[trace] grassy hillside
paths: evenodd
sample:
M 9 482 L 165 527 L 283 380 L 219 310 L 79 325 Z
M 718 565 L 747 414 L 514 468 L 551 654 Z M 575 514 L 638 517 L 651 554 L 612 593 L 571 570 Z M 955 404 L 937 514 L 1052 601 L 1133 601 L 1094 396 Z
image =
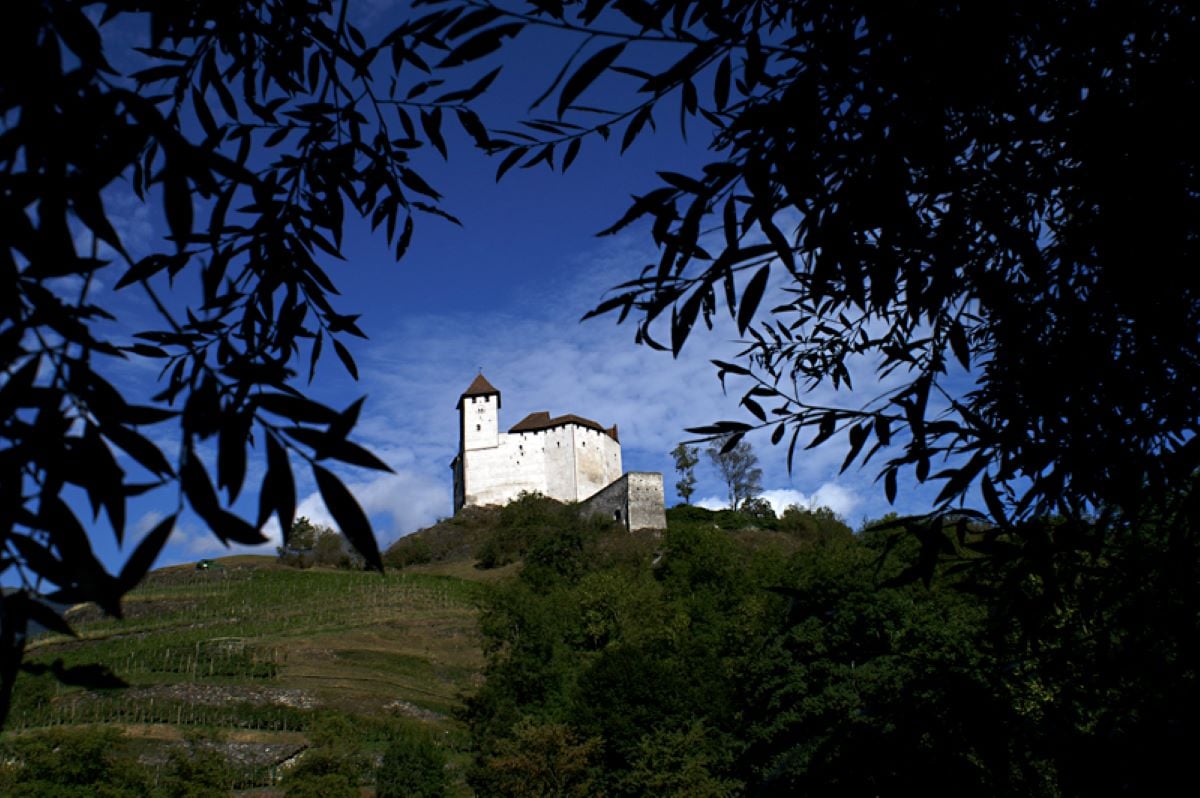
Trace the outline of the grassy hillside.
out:
M 298 570 L 279 566 L 269 557 L 231 557 L 202 572 L 190 564 L 158 570 L 125 600 L 125 620 L 110 619 L 91 607 L 78 607 L 68 614 L 80 638 L 44 634 L 29 644 L 27 661 L 34 664 L 104 664 L 130 685 L 125 689 L 87 690 L 60 685 L 50 674 L 19 679 L 7 735 L 43 728 L 90 723 L 119 724 L 129 737 L 145 741 L 141 756 L 153 765 L 166 757 L 163 748 L 181 740 L 203 738 L 244 766 L 237 780 L 245 786 L 270 784 L 277 768 L 308 744 L 320 729 L 347 725 L 366 751 L 378 750 L 396 726 L 415 725 L 434 731 L 455 760 L 462 732 L 453 715 L 464 694 L 478 682 L 483 663 L 476 623 L 479 575 L 489 576 L 460 561 L 454 575 L 421 572 L 420 567 L 386 575 L 318 569 Z
M 26 662 L 47 671 L 101 664 L 129 685 L 123 688 L 93 689 L 63 685 L 50 673 L 20 676 L 3 741 L 39 739 L 47 730 L 118 729 L 123 751 L 156 785 L 176 772 L 181 751 L 190 760 L 214 752 L 225 767 L 214 779 L 242 794 L 282 795 L 280 777 L 297 763 L 334 748 L 342 759 L 361 763 L 361 781 L 368 782 L 383 749 L 399 733 L 415 730 L 437 742 L 456 792 L 469 795 L 464 776 L 471 756 L 461 709 L 482 684 L 485 663 L 479 626 L 482 601 L 518 573 L 531 546 L 541 545 L 539 558 L 560 556 L 544 546 L 568 529 L 578 530 L 593 562 L 650 562 L 662 542 L 656 535 L 630 536 L 608 521 L 578 518 L 572 508 L 538 497 L 526 497 L 504 508 L 474 508 L 399 540 L 386 553 L 387 575 L 332 569 L 287 567 L 266 556 L 228 557 L 203 571 L 190 564 L 156 570 L 124 600 L 125 619 L 111 619 L 92 606 L 75 607 L 67 614 L 79 637 L 45 633 L 29 643 Z M 685 508 L 672 512 L 672 526 L 721 527 L 742 540 L 743 551 L 796 540 L 767 529 L 744 529 L 747 519 Z M 115 744 L 89 741 L 100 750 Z M 78 748 L 83 742 L 54 742 Z

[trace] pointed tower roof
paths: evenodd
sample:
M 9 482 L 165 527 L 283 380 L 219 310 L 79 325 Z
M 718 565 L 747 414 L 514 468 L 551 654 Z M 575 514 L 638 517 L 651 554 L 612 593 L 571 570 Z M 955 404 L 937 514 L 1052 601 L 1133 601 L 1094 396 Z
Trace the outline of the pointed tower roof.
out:
M 457 407 L 461 407 L 463 399 L 467 397 L 473 397 L 493 395 L 497 396 L 497 406 L 499 409 L 500 403 L 500 392 L 480 372 L 460 397 Z

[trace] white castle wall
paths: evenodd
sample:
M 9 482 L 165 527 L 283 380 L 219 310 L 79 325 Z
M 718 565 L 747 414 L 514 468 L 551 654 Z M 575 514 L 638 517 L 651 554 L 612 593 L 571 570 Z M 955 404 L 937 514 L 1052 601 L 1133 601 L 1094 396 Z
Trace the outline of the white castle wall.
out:
M 483 396 L 461 397 L 461 448 L 466 450 L 498 446 L 499 428 L 499 398 L 495 395 Z
M 495 434 L 496 445 L 465 449 L 459 457 L 466 487 L 460 505 L 506 504 L 524 491 L 537 492 L 560 501 L 577 502 L 603 488 L 621 475 L 620 444 L 606 433 L 576 424 L 567 424 L 546 430 Z M 468 442 L 486 440 L 489 436 L 474 432 L 474 424 L 478 422 L 483 430 L 487 429 L 483 422 L 471 420 L 466 438 Z M 475 420 L 468 407 L 467 417 Z
M 525 492 L 535 492 L 564 502 L 579 502 L 603 493 L 602 505 L 628 526 L 630 522 L 659 529 L 663 525 L 661 475 L 657 475 L 657 516 L 653 516 L 654 485 L 646 482 L 653 475 L 635 474 L 622 479 L 621 444 L 607 432 L 592 428 L 591 423 L 566 416 L 548 428 L 502 433 L 499 426 L 500 395 L 488 383 L 481 375 L 460 401 L 460 452 L 452 464 L 455 483 L 455 512 L 467 505 L 503 505 Z M 531 416 L 517 427 L 534 426 L 552 421 L 546 413 Z M 644 502 L 650 507 L 649 517 L 636 516 Z

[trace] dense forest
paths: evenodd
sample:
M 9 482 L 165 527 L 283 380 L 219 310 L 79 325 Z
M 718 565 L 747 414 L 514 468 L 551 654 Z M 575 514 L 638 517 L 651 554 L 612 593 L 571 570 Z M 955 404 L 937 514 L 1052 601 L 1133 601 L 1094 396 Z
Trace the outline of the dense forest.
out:
M 468 700 L 466 712 L 476 762 L 469 781 L 483 795 L 882 795 L 895 793 L 1065 795 L 1151 792 L 1179 766 L 1196 683 L 1183 651 L 1195 625 L 1196 583 L 1190 564 L 1166 562 L 1164 539 L 1185 534 L 1186 517 L 1161 518 L 1176 534 L 1157 528 L 1134 529 L 1079 562 L 1051 564 L 1073 574 L 1069 582 L 1005 561 L 1006 540 L 984 526 L 949 517 L 933 548 L 928 528 L 895 517 L 868 524 L 856 534 L 827 511 L 787 510 L 781 518 L 679 506 L 668 512 L 670 528 L 661 539 L 622 537 L 570 518 L 563 509 L 530 497 L 505 508 L 490 545 L 493 561 L 524 557 L 519 576 L 490 593 L 481 619 L 488 659 L 486 684 Z M 1045 520 L 1046 539 L 1051 541 L 1056 521 Z

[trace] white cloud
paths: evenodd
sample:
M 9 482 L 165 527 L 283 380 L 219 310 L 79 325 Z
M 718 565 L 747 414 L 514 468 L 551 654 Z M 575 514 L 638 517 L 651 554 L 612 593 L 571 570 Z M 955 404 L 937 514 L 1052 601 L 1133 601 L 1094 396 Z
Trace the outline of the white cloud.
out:
M 777 514 L 781 513 L 789 506 L 794 505 L 807 509 L 826 507 L 844 519 L 852 519 L 851 514 L 862 505 L 862 499 L 853 491 L 835 482 L 825 482 L 810 494 L 793 489 L 779 489 L 764 491 L 761 497 L 768 501 Z
M 451 515 L 452 507 L 448 478 L 439 483 L 419 471 L 401 471 L 394 474 L 384 474 L 364 482 L 346 481 L 347 486 L 375 524 L 381 548 L 390 540 L 431 524 L 439 518 Z M 304 516 L 316 524 L 338 527 L 319 494 L 314 492 L 305 497 L 297 504 L 296 517 Z
M 715 496 L 707 496 L 693 502 L 692 503 L 696 506 L 711 510 L 720 510 L 729 508 L 728 499 Z
M 779 488 L 764 490 L 759 496 L 768 502 L 776 514 L 781 514 L 788 506 L 795 505 L 808 510 L 826 506 L 843 519 L 850 519 L 853 512 L 863 504 L 862 498 L 851 489 L 833 482 L 826 482 L 810 494 L 791 488 Z M 726 497 L 713 495 L 708 495 L 692 503 L 698 506 L 713 510 L 727 509 L 729 505 Z

